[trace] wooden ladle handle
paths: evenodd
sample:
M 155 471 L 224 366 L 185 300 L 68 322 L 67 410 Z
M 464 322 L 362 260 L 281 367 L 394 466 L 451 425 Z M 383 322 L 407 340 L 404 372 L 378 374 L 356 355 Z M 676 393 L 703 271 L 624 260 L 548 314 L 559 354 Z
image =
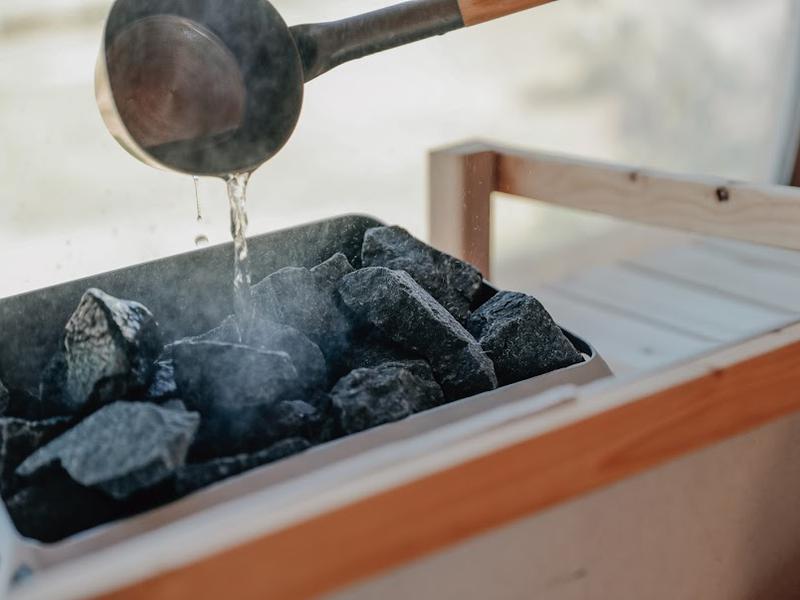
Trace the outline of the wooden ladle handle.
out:
M 459 5 L 465 26 L 475 25 L 520 11 L 546 4 L 555 0 L 458 0 Z

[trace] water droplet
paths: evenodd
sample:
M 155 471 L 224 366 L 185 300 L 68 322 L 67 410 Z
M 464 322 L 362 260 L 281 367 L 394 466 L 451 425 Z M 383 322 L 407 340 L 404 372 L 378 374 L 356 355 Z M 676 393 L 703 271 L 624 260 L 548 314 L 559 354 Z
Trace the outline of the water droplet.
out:
M 198 223 L 203 221 L 200 199 L 199 188 L 199 177 L 193 176 L 194 187 L 195 191 L 196 207 L 197 219 Z

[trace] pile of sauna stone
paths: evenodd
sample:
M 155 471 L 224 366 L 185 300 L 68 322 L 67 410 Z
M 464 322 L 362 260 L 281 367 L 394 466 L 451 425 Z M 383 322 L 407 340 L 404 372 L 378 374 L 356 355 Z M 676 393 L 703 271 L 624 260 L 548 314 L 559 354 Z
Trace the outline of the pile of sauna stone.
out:
M 472 266 L 429 247 L 398 227 L 379 227 L 366 232 L 357 269 L 341 253 L 312 268 L 286 267 L 252 286 L 254 313 L 245 325 L 232 316 L 207 333 L 179 340 L 162 340 L 156 316 L 136 301 L 117 299 L 97 289 L 88 289 L 65 326 L 56 352 L 44 370 L 37 392 L 0 388 L 0 495 L 21 534 L 47 542 L 175 500 L 210 484 L 334 439 L 583 361 L 579 353 L 536 299 L 519 293 L 501 292 L 489 298 L 480 273 Z

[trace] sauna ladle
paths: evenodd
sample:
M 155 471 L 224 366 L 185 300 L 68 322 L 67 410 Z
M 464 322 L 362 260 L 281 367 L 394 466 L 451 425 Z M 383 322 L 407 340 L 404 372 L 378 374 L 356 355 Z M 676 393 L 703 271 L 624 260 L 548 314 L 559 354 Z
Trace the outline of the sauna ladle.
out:
M 413 0 L 343 20 L 288 27 L 276 9 L 267 0 L 116 0 L 109 13 L 96 72 L 96 100 L 110 132 L 130 153 L 149 165 L 195 175 L 220 175 L 252 170 L 276 154 L 288 141 L 299 119 L 305 83 L 345 62 L 422 39 L 480 23 L 553 1 L 549 0 Z

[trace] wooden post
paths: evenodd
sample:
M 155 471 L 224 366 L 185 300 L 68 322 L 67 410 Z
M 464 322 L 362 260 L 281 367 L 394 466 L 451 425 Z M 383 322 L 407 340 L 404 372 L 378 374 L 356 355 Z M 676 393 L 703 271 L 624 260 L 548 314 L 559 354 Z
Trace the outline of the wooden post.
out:
M 430 208 L 430 239 L 433 245 L 442 250 L 467 261 L 476 266 L 488 278 L 490 273 L 491 195 L 497 187 L 496 153 L 481 143 L 473 143 L 430 153 L 429 163 Z

